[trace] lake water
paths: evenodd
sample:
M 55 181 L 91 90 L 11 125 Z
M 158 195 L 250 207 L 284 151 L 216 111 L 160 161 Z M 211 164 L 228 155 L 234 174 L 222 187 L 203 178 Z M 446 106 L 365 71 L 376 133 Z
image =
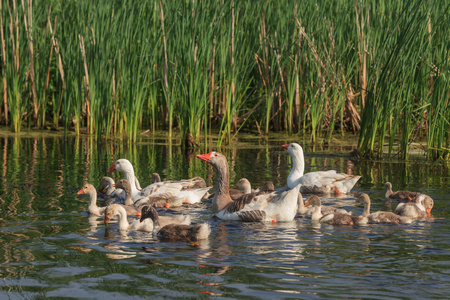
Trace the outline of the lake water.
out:
M 212 229 L 210 238 L 196 246 L 186 243 L 172 243 L 160 242 L 147 233 L 135 232 L 120 234 L 115 223 L 107 229 L 101 219 L 88 217 L 84 212 L 87 208 L 88 198 L 76 194 L 86 180 L 98 187 L 102 177 L 117 158 L 127 158 L 132 162 L 142 186 L 150 185 L 152 172 L 158 172 L 163 180 L 202 176 L 210 186 L 215 184 L 213 168 L 194 156 L 205 152 L 198 150 L 185 156 L 177 145 L 169 145 L 163 136 L 143 140 L 128 146 L 121 143 L 47 134 L 28 137 L 0 136 L 0 276 L 0 298 L 21 299 L 66 298 L 101 299 L 184 298 L 253 299 L 278 299 L 282 298 L 321 299 L 327 298 L 404 299 L 447 298 L 450 291 L 450 228 L 448 204 L 450 200 L 450 170 L 442 165 L 429 163 L 419 156 L 408 161 L 350 161 L 348 155 L 353 146 L 314 148 L 303 142 L 306 159 L 306 171 L 334 169 L 363 176 L 353 190 L 368 193 L 372 200 L 372 211 L 384 210 L 384 182 L 391 181 L 395 190 L 406 189 L 426 193 L 434 199 L 433 218 L 408 225 L 334 226 L 313 226 L 309 218 L 296 218 L 293 222 L 261 224 L 215 220 L 205 207 L 179 207 L 178 212 L 191 214 L 195 222 L 209 222 Z M 238 144 L 239 148 L 224 149 L 222 153 L 229 157 L 231 185 L 244 176 L 256 187 L 269 179 L 277 187 L 284 186 L 290 170 L 290 159 L 280 145 L 297 139 L 271 140 L 265 145 L 256 138 Z M 342 206 L 360 215 L 363 208 L 355 203 L 356 194 L 323 200 L 324 205 Z M 112 173 L 115 179 L 122 178 L 120 173 Z

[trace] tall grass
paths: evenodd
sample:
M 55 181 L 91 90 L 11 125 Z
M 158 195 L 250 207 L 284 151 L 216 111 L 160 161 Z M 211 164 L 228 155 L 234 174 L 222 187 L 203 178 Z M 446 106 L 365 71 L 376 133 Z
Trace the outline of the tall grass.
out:
M 426 140 L 429 158 L 447 157 L 449 145 L 448 103 L 449 93 L 449 4 L 444 1 L 413 0 L 387 1 L 355 1 L 333 0 L 327 4 L 315 1 L 225 1 L 219 0 L 197 1 L 98 1 L 2 0 L 0 8 L 2 49 L 1 53 L 2 95 L 1 122 L 19 132 L 24 120 L 38 128 L 63 125 L 65 130 L 73 130 L 78 134 L 85 132 L 99 137 L 137 139 L 140 132 L 164 129 L 190 147 L 209 132 L 218 134 L 218 144 L 230 143 L 240 130 L 258 130 L 263 136 L 280 130 L 292 135 L 307 134 L 314 143 L 323 138 L 330 140 L 333 133 L 351 132 L 359 135 L 358 150 L 362 156 L 380 157 L 388 150 L 389 154 L 407 158 L 411 143 Z

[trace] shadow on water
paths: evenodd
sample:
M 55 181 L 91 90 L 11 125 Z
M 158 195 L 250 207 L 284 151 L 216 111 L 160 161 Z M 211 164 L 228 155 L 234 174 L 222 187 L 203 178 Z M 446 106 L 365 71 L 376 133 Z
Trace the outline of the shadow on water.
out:
M 390 180 L 395 190 L 406 189 L 426 193 L 435 199 L 432 219 L 407 225 L 345 226 L 336 227 L 325 225 L 316 226 L 307 218 L 297 218 L 292 222 L 268 224 L 241 223 L 214 219 L 205 207 L 180 207 L 176 212 L 192 214 L 194 222 L 209 222 L 212 229 L 210 239 L 193 246 L 187 243 L 165 243 L 144 232 L 121 233 L 113 222 L 106 228 L 102 219 L 85 215 L 89 198 L 75 195 L 86 180 L 98 188 L 101 178 L 117 158 L 127 158 L 132 162 L 142 186 L 151 182 L 152 173 L 158 172 L 163 180 L 202 176 L 209 185 L 214 185 L 214 169 L 195 157 L 201 150 L 185 155 L 180 147 L 161 136 L 142 140 L 133 144 L 98 141 L 85 137 L 62 137 L 56 136 L 0 137 L 0 225 L 0 272 L 1 276 L 0 295 L 13 298 L 64 297 L 75 294 L 77 298 L 167 297 L 172 298 L 184 297 L 201 298 L 212 296 L 239 298 L 384 298 L 388 297 L 409 298 L 445 297 L 450 287 L 448 267 L 450 242 L 449 211 L 448 207 L 450 171 L 444 166 L 432 165 L 421 159 L 406 161 L 351 161 L 349 153 L 355 148 L 351 145 L 315 147 L 305 144 L 306 171 L 333 169 L 363 176 L 354 188 L 354 193 L 365 192 L 372 198 L 372 211 L 384 210 L 384 183 Z M 280 145 L 293 141 L 285 137 L 262 144 L 251 139 L 242 141 L 241 147 L 220 150 L 229 158 L 231 185 L 244 176 L 256 187 L 271 179 L 276 187 L 284 186 L 290 170 L 290 159 Z M 354 202 L 356 195 L 350 194 L 344 197 L 329 199 L 327 203 L 348 209 L 359 215 L 363 209 Z M 116 180 L 123 177 L 118 172 L 110 174 Z

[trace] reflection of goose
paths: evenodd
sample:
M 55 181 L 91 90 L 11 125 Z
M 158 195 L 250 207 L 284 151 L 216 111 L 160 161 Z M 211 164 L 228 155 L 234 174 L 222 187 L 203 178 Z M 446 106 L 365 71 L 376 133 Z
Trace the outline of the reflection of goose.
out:
M 162 240 L 167 241 L 187 241 L 192 243 L 202 239 L 206 239 L 210 236 L 211 229 L 208 223 L 199 224 L 193 225 L 189 225 L 178 223 L 174 223 L 170 224 L 162 225 L 161 219 L 154 207 L 148 206 L 144 206 L 142 209 L 142 214 L 140 222 L 144 222 L 146 220 L 150 220 L 153 224 L 153 234 L 157 236 Z
M 292 188 L 296 186 L 300 183 L 302 184 L 301 191 L 302 193 L 313 194 L 320 194 L 334 192 L 338 194 L 343 193 L 349 193 L 361 176 L 348 175 L 343 173 L 339 174 L 334 170 L 311 172 L 304 174 L 304 156 L 302 147 L 296 143 L 283 145 L 283 146 L 292 158 L 292 169 L 288 177 L 287 182 L 288 187 Z
M 123 206 L 117 204 L 113 204 L 106 207 L 105 220 L 106 225 L 114 216 L 118 215 L 119 230 L 124 231 L 141 231 L 152 232 L 154 228 L 153 223 L 149 220 L 142 221 L 138 219 L 133 220 L 131 223 L 128 223 L 127 217 L 127 213 Z M 165 225 L 174 223 L 179 224 L 190 224 L 191 220 L 190 216 L 180 215 L 175 216 L 167 216 L 161 217 L 161 223 Z
M 88 211 L 90 215 L 91 214 L 99 216 L 104 216 L 106 207 L 98 207 L 97 204 L 97 192 L 95 188 L 92 184 L 86 183 L 82 189 L 80 189 L 77 193 L 78 195 L 82 194 L 86 194 L 89 195 L 90 200 L 89 201 Z M 140 217 L 140 214 L 135 207 L 125 205 L 124 208 L 130 216 L 136 216 Z
M 422 196 L 423 197 L 422 204 L 424 206 L 425 210 L 429 217 L 431 214 L 431 209 L 433 208 L 434 204 L 434 203 L 433 199 L 429 196 L 418 192 L 406 191 L 399 191 L 393 192 L 392 189 L 392 185 L 390 182 L 386 182 L 385 187 L 386 191 L 385 196 L 386 203 L 390 204 L 393 201 L 400 202 L 404 202 L 415 201 L 417 197 Z
M 398 223 L 405 224 L 413 222 L 410 218 L 398 215 L 392 212 L 380 211 L 374 213 L 370 213 L 370 199 L 367 194 L 363 193 L 356 201 L 356 202 L 364 204 L 364 211 L 362 215 L 363 217 L 367 217 L 369 223 L 393 223 L 400 224 Z
M 294 219 L 297 211 L 297 197 L 300 185 L 283 193 L 278 194 L 274 192 L 270 193 L 263 192 L 247 194 L 233 201 L 229 192 L 229 173 L 227 160 L 225 156 L 217 152 L 213 152 L 206 154 L 196 156 L 209 163 L 215 168 L 216 178 L 216 192 L 212 204 L 212 211 L 219 219 L 247 221 L 290 221 Z
M 183 196 L 188 203 L 198 203 L 206 192 L 206 189 L 203 194 L 199 196 L 198 189 L 206 187 L 205 181 L 200 177 L 195 177 L 191 179 L 174 181 L 167 181 L 154 183 L 139 191 L 136 187 L 136 180 L 133 165 L 126 159 L 120 159 L 115 161 L 115 162 L 107 172 L 111 172 L 118 171 L 123 173 L 125 178 L 130 182 L 132 190 L 132 198 L 135 202 L 141 198 L 163 193 L 170 193 L 174 196 L 183 191 Z
M 427 217 L 427 212 L 423 204 L 426 195 L 422 194 L 420 194 L 415 198 L 414 202 L 399 203 L 395 210 L 395 213 L 399 215 L 408 217 L 414 219 L 423 219 Z
M 321 202 L 319 197 L 315 195 L 311 195 L 305 204 L 305 206 L 311 205 L 314 209 L 314 210 L 311 216 L 312 221 L 333 225 L 355 225 L 355 217 L 347 213 L 344 214 L 340 213 L 334 212 L 327 214 L 323 214 Z

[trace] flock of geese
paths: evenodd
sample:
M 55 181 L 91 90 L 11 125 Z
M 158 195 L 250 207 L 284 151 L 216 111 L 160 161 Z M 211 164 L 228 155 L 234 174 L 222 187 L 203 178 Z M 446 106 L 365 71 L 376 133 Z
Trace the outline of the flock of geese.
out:
M 282 146 L 292 158 L 292 169 L 287 179 L 287 186 L 275 189 L 272 182 L 268 182 L 258 189 L 252 190 L 250 182 L 243 177 L 237 184 L 234 189 L 230 189 L 228 161 L 225 156 L 217 152 L 198 155 L 196 157 L 214 166 L 216 181 L 214 192 L 210 194 L 211 189 L 200 176 L 184 180 L 161 181 L 157 172 L 152 175 L 153 183 L 142 189 L 135 175 L 133 165 L 127 159 L 118 159 L 107 172 L 121 172 L 125 178 L 115 183 L 112 177 L 102 177 L 100 192 L 91 184 L 87 183 L 77 193 L 89 195 L 88 214 L 104 218 L 105 225 L 109 223 L 112 219 L 116 220 L 120 231 L 146 231 L 165 241 L 187 241 L 194 244 L 199 240 L 208 238 L 211 231 L 209 223 L 193 224 L 190 215 L 168 215 L 160 216 L 156 208 L 169 208 L 196 203 L 209 203 L 213 215 L 220 219 L 250 222 L 278 222 L 291 221 L 297 216 L 311 217 L 312 222 L 336 225 L 364 225 L 378 223 L 406 224 L 429 217 L 433 206 L 433 199 L 427 195 L 418 192 L 404 191 L 393 192 L 391 183 L 386 182 L 385 204 L 399 203 L 394 212 L 384 211 L 370 212 L 370 197 L 364 193 L 355 201 L 364 205 L 364 210 L 359 216 L 345 210 L 328 205 L 322 206 L 319 196 L 323 199 L 330 196 L 349 193 L 361 176 L 349 175 L 332 170 L 304 173 L 305 161 L 302 147 L 297 142 Z M 98 192 L 104 200 L 104 206 L 98 207 L 97 202 Z M 311 194 L 305 203 L 301 194 Z

